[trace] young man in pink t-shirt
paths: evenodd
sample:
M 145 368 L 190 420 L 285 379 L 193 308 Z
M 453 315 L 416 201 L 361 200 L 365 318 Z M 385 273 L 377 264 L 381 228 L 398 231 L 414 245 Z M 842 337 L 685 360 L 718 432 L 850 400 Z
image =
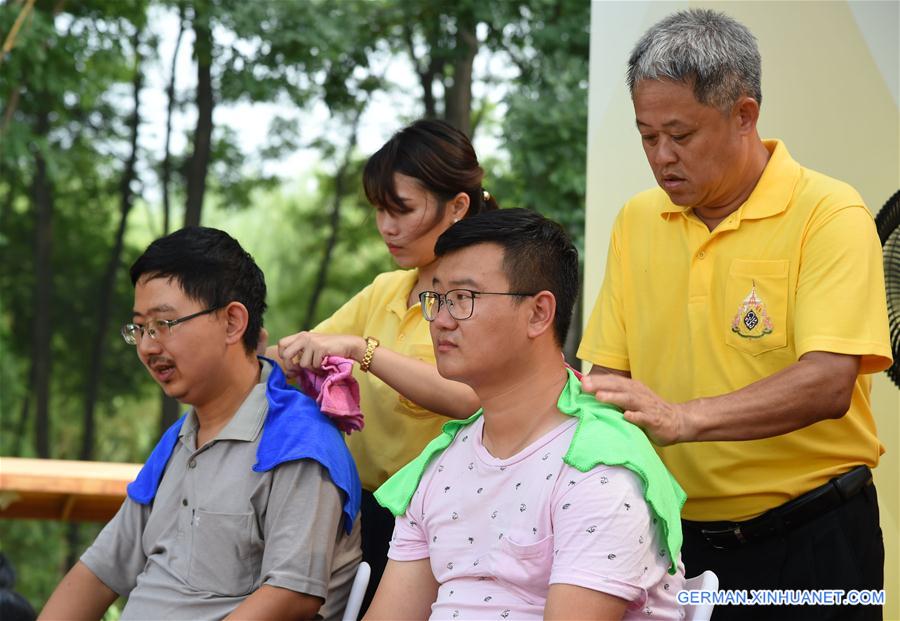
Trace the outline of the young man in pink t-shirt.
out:
M 472 386 L 484 409 L 467 421 L 452 421 L 421 455 L 375 494 L 397 517 L 387 568 L 366 619 L 573 619 L 679 619 L 684 615 L 674 596 L 685 584 L 679 551 L 681 536 L 678 515 L 684 495 L 659 461 L 643 434 L 613 410 L 597 406 L 565 365 L 561 352 L 578 290 L 577 252 L 560 226 L 533 212 L 515 209 L 487 213 L 458 222 L 439 238 L 435 251 L 440 260 L 431 290 L 420 294 L 423 312 L 429 321 L 440 375 Z

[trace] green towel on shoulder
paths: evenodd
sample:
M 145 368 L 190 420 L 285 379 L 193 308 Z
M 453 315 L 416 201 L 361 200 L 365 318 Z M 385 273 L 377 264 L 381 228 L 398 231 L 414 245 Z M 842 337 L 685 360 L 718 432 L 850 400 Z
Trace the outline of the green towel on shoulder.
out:
M 680 511 L 686 499 L 684 491 L 662 463 L 647 437 L 640 428 L 626 421 L 620 411 L 611 405 L 599 402 L 593 395 L 582 392 L 581 383 L 570 369 L 569 378 L 558 399 L 557 406 L 562 413 L 579 419 L 570 447 L 564 458 L 564 463 L 584 473 L 601 464 L 628 468 L 640 478 L 645 499 L 659 525 L 671 561 L 668 573 L 675 573 L 682 542 Z M 406 511 L 429 462 L 450 445 L 458 432 L 478 419 L 483 414 L 480 410 L 466 420 L 452 420 L 443 425 L 441 434 L 432 440 L 416 458 L 401 469 L 375 492 L 375 499 L 397 517 Z

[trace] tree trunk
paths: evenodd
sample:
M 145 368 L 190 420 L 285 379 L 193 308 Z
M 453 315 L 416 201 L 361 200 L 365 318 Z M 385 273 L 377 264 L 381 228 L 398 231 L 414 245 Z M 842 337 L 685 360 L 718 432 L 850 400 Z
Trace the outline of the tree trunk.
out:
M 172 119 L 174 108 L 176 104 L 175 91 L 175 84 L 177 60 L 184 31 L 184 6 L 179 6 L 179 29 L 171 61 L 170 79 L 167 88 L 167 108 L 164 153 L 161 175 L 163 206 L 163 227 L 162 234 L 167 235 L 170 231 L 170 220 L 171 214 L 170 197 L 171 163 L 170 141 L 172 130 Z
M 47 174 L 47 166 L 42 152 L 35 146 L 35 173 L 32 185 L 32 198 L 35 210 L 34 249 L 35 274 L 33 296 L 35 309 L 32 332 L 32 357 L 34 368 L 32 389 L 35 399 L 35 447 L 38 457 L 50 458 L 50 414 L 49 409 L 50 397 L 52 314 L 51 310 L 53 286 L 52 255 L 53 223 L 53 188 Z M 45 109 L 38 113 L 36 135 L 46 138 L 49 132 L 49 111 Z
M 456 52 L 453 58 L 453 68 L 452 83 L 446 86 L 445 105 L 445 115 L 446 121 L 470 137 L 472 133 L 471 111 L 472 101 L 472 76 L 474 59 L 478 50 L 478 40 L 476 34 L 476 21 L 472 15 L 463 14 L 458 17 L 456 39 Z
M 7 104 L 4 113 L 2 123 L 0 123 L 0 136 L 6 133 L 17 108 L 20 97 L 20 90 L 17 84 L 11 91 L 7 99 Z
M 195 35 L 194 49 L 198 65 L 198 79 L 196 101 L 198 115 L 193 144 L 194 149 L 188 170 L 185 226 L 199 225 L 206 186 L 206 181 L 211 153 L 211 140 L 213 124 L 213 111 L 214 105 L 211 74 L 212 54 L 212 38 L 209 8 L 205 3 L 196 3 L 193 23 Z
M 130 137 L 130 153 L 123 169 L 119 188 L 120 200 L 120 217 L 112 250 L 104 272 L 98 297 L 96 327 L 92 342 L 88 378 L 84 403 L 83 422 L 83 432 L 80 459 L 88 461 L 93 459 L 95 434 L 95 413 L 102 373 L 102 361 L 105 350 L 106 336 L 109 330 L 112 299 L 124 245 L 124 236 L 126 229 L 128 216 L 132 208 L 134 200 L 132 185 L 136 176 L 135 172 L 138 149 L 138 139 L 140 120 L 139 97 L 143 82 L 141 59 L 139 49 L 141 32 L 137 31 L 133 39 L 133 46 L 135 54 L 134 74 L 132 83 L 133 91 L 133 110 L 128 121 Z
M 0 178 L 6 178 L 8 190 L 4 197 L 2 205 L 0 208 L 0 230 L 9 230 L 9 224 L 12 220 L 17 188 L 11 183 L 12 179 L 8 174 L 4 165 L 0 161 Z
M 30 412 L 31 398 L 31 392 L 26 392 L 23 399 L 22 407 L 20 411 L 19 419 L 16 424 L 13 434 L 13 446 L 11 452 L 12 456 L 22 456 L 22 447 L 26 432 L 26 427 Z M 33 385 L 34 371 L 34 363 L 29 364 L 28 383 L 29 386 Z
M 67 571 L 74 566 L 79 559 L 82 550 L 79 544 L 80 538 L 80 524 L 77 522 L 70 522 L 66 530 L 66 538 L 65 571 Z
M 330 230 L 325 249 L 320 264 L 313 290 L 310 296 L 306 313 L 302 326 L 303 331 L 312 328 L 316 307 L 326 284 L 328 271 L 333 253 L 338 237 L 340 218 L 340 209 L 342 201 L 346 193 L 346 175 L 351 163 L 353 150 L 356 144 L 359 121 L 365 106 L 361 105 L 357 110 L 353 119 L 350 135 L 346 147 L 344 158 L 335 174 L 334 181 L 334 191 L 329 222 Z
M 433 89 L 435 77 L 437 73 L 437 63 L 433 55 L 428 59 L 422 59 L 417 56 L 415 46 L 415 42 L 412 28 L 407 23 L 403 30 L 405 40 L 412 63 L 421 85 L 423 94 L 424 118 L 437 118 L 436 101 Z M 431 46 L 433 51 L 434 46 Z

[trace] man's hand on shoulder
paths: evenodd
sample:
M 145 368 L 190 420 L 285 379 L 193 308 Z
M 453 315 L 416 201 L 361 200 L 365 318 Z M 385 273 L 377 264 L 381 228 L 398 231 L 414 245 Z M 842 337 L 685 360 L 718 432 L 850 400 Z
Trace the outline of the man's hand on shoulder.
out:
M 817 351 L 802 354 L 799 360 L 775 373 L 732 392 L 716 396 L 704 397 L 677 404 L 667 402 L 642 383 L 613 370 L 595 366 L 582 381 L 584 391 L 595 395 L 597 399 L 621 408 L 627 420 L 641 427 L 653 442 L 661 446 L 684 442 L 703 441 L 740 441 L 767 438 L 789 433 L 820 421 L 839 418 L 847 412 L 860 366 L 860 356 Z
M 659 446 L 663 446 L 693 440 L 693 432 L 686 404 L 675 404 L 667 402 L 642 383 L 601 367 L 594 367 L 591 372 L 583 378 L 582 383 L 584 391 L 592 394 L 600 401 L 614 405 L 623 410 L 625 419 L 642 428 L 650 439 Z

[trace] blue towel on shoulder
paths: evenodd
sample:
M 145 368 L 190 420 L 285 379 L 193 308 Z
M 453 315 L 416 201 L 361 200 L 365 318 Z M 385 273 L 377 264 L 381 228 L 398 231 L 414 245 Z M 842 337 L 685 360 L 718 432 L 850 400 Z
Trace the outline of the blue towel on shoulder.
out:
M 344 494 L 345 501 L 343 506 L 344 526 L 347 533 L 351 532 L 361 501 L 361 484 L 355 464 L 340 432 L 331 420 L 324 415 L 313 400 L 288 384 L 279 366 L 272 361 L 261 357 L 273 365 L 267 382 L 266 391 L 268 409 L 257 451 L 257 462 L 251 469 L 256 472 L 266 472 L 284 463 L 301 459 L 311 459 L 318 462 L 327 470 L 332 481 Z M 140 504 L 149 505 L 153 500 L 169 459 L 176 445 L 185 414 L 165 432 L 136 478 L 127 488 L 129 498 Z

